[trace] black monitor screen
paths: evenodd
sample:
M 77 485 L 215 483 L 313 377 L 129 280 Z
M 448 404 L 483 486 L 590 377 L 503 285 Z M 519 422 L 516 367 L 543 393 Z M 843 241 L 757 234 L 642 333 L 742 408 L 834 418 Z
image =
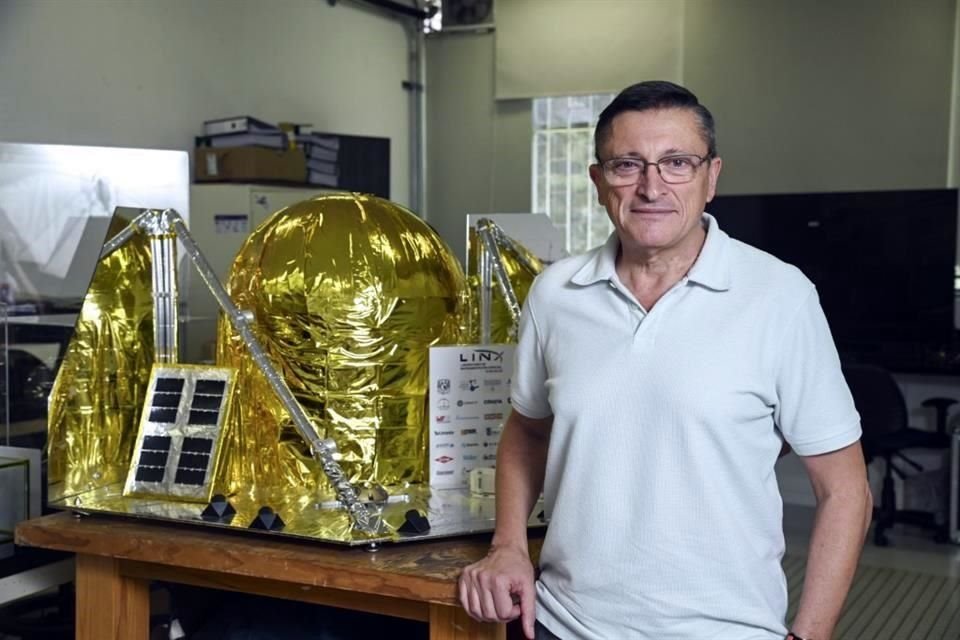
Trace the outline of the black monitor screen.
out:
M 815 284 L 841 356 L 902 370 L 942 369 L 936 358 L 945 356 L 954 337 L 954 275 L 956 259 L 958 200 L 957 189 L 935 190 L 775 195 L 718 196 L 707 208 L 729 235 L 766 251 L 800 268 Z

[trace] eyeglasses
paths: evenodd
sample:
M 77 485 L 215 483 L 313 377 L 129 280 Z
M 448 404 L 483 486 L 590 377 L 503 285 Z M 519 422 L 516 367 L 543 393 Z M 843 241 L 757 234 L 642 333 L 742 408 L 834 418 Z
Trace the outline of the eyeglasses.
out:
M 655 166 L 662 180 L 669 184 L 679 184 L 690 182 L 694 177 L 698 168 L 710 159 L 711 155 L 700 156 L 689 154 L 678 154 L 664 157 L 656 161 L 648 161 L 634 157 L 616 157 L 600 162 L 605 180 L 613 187 L 630 186 L 638 183 L 641 177 L 646 175 L 647 167 L 651 165 Z

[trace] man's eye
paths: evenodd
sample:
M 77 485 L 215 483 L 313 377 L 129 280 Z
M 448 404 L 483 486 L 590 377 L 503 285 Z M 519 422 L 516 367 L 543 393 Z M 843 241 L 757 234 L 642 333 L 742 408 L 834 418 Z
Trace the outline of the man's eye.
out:
M 611 164 L 612 170 L 618 173 L 628 173 L 638 171 L 642 165 L 638 162 L 630 159 L 616 159 Z
M 663 159 L 661 162 L 665 163 L 667 168 L 676 169 L 685 169 L 690 168 L 694 165 L 692 161 L 689 157 L 680 156 Z

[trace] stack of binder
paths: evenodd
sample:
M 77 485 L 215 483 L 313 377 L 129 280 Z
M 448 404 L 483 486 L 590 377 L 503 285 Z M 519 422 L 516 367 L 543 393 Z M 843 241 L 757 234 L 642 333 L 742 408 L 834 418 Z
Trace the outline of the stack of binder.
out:
M 204 121 L 203 126 L 203 135 L 196 137 L 196 147 L 224 148 L 253 146 L 277 149 L 285 149 L 290 145 L 287 133 L 278 127 L 249 116 L 239 116 L 235 117 Z
M 390 139 L 384 138 L 314 132 L 297 136 L 298 143 L 303 146 L 307 162 L 307 180 L 309 184 L 377 195 L 389 199 L 390 166 Z
M 335 188 L 339 186 L 338 176 L 339 174 L 338 159 L 340 147 L 340 137 L 335 135 L 316 133 L 311 133 L 298 136 L 298 141 L 303 147 L 307 164 L 307 182 L 310 184 Z

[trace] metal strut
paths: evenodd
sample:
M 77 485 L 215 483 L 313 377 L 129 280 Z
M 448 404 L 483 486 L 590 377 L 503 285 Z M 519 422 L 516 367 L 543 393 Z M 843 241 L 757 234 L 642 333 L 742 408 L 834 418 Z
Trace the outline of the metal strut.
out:
M 525 266 L 535 273 L 537 269 L 529 263 L 515 244 L 493 221 L 487 218 L 482 218 L 476 223 L 477 233 L 481 241 L 478 263 L 479 267 L 481 286 L 480 304 L 481 326 L 481 343 L 488 344 L 491 338 L 491 316 L 492 298 L 491 273 L 505 301 L 512 320 L 510 331 L 511 337 L 515 337 L 521 314 L 521 307 L 502 260 L 501 250 L 503 246 L 509 247 L 518 257 Z

